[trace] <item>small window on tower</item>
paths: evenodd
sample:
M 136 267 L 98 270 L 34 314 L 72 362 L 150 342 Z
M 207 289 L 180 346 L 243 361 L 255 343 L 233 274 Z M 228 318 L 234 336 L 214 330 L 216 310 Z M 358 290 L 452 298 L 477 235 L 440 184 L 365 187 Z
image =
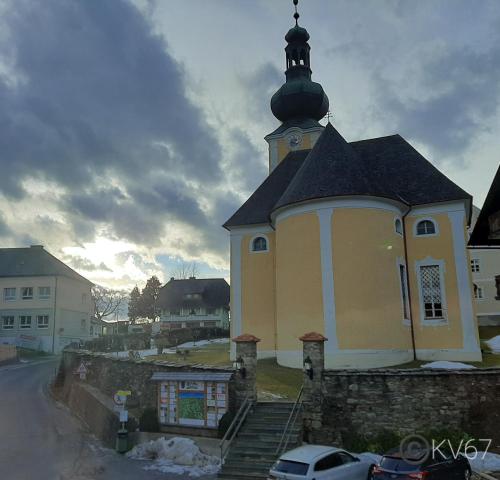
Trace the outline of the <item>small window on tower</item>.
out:
M 396 233 L 400 234 L 401 236 L 403 233 L 403 228 L 401 219 L 397 218 L 395 221 L 395 229 Z
M 253 252 L 264 252 L 268 250 L 268 246 L 266 237 L 258 236 L 253 239 L 251 248 Z

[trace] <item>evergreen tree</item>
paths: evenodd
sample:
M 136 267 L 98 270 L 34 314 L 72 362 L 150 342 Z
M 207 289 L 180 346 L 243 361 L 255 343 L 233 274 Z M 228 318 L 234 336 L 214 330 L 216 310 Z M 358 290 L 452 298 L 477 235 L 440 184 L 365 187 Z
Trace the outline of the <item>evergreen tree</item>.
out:
M 157 315 L 157 301 L 159 293 L 161 287 L 161 283 L 156 276 L 152 276 L 149 280 L 148 278 L 146 285 L 143 289 L 141 295 L 141 315 L 150 319 L 154 321 Z
M 129 296 L 128 311 L 128 316 L 131 323 L 135 323 L 136 320 L 142 316 L 141 309 L 142 311 L 141 304 L 141 293 L 136 285 L 131 292 Z

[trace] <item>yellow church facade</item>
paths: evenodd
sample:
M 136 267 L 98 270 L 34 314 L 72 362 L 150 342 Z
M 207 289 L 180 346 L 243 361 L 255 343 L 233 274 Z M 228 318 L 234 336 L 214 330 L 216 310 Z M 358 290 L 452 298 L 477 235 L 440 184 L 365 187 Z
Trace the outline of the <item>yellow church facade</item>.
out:
M 396 365 L 417 359 L 431 360 L 479 361 L 481 357 L 474 307 L 472 281 L 466 244 L 472 201 L 470 196 L 437 170 L 399 135 L 348 143 L 329 122 L 325 128 L 318 123 L 328 110 L 328 99 L 321 86 L 311 80 L 309 34 L 297 24 L 286 35 L 287 81 L 273 97 L 270 108 L 282 124 L 266 138 L 269 145 L 269 176 L 247 201 L 224 225 L 230 232 L 231 258 L 231 336 L 250 333 L 259 337 L 258 354 L 260 358 L 276 357 L 279 364 L 299 368 L 303 365 L 301 335 L 314 330 L 325 336 L 326 368 L 360 368 Z

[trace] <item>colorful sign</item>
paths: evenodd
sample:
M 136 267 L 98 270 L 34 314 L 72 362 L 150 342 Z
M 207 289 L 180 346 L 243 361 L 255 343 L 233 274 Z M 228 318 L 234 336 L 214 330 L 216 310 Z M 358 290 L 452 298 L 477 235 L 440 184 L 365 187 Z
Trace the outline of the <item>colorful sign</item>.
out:
M 227 382 L 201 380 L 190 381 L 186 380 L 171 380 L 160 382 L 159 387 L 158 407 L 160 423 L 166 425 L 181 425 L 197 427 L 216 428 L 220 420 L 227 410 L 228 390 Z

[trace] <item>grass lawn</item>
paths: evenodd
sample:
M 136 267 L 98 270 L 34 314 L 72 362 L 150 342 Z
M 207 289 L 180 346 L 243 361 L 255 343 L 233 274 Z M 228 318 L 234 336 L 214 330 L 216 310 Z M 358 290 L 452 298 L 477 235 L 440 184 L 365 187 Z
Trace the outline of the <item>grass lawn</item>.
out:
M 291 400 L 295 399 L 302 384 L 303 372 L 299 369 L 295 369 L 279 366 L 275 359 L 263 359 L 258 361 L 257 378 L 257 387 L 259 394 L 262 399 L 272 399 L 277 396 Z M 201 364 L 221 366 L 231 366 L 231 362 L 229 358 L 229 344 L 213 344 L 191 349 L 185 358 L 174 354 L 166 354 L 146 357 L 149 360 L 164 360 L 177 363 Z

